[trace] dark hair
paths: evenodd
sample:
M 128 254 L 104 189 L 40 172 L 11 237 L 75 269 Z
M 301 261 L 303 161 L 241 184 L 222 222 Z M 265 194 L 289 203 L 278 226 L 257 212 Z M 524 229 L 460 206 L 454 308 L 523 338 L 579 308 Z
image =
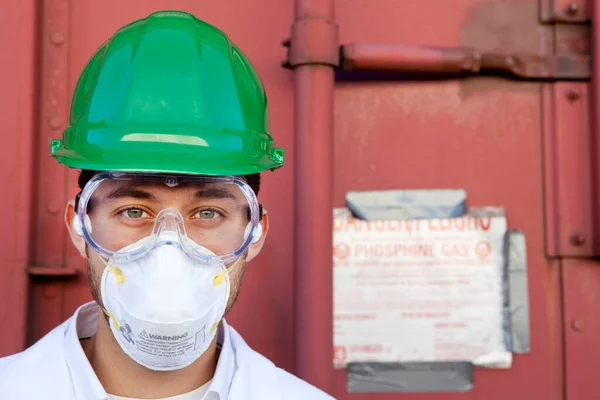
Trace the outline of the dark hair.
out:
M 255 174 L 246 175 L 242 176 L 253 190 L 257 197 L 260 189 L 261 181 L 261 176 L 259 172 Z M 78 187 L 82 190 L 91 178 L 99 172 L 94 170 L 87 170 L 83 169 L 80 173 L 78 180 Z

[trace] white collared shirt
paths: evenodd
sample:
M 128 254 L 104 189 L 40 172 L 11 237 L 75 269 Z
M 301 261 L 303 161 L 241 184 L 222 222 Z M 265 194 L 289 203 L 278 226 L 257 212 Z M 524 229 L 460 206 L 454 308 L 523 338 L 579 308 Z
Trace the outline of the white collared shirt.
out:
M 166 398 L 158 399 L 152 399 L 155 400 L 204 400 L 207 393 L 210 385 L 212 381 L 210 381 L 198 388 L 192 391 L 187 393 Z M 142 400 L 140 399 L 133 398 L 129 398 L 118 396 L 108 394 L 109 400 Z
M 92 398 L 104 398 L 108 397 L 87 358 L 80 343 L 81 339 L 89 338 L 96 333 L 99 315 L 101 309 L 94 301 L 80 307 L 73 316 L 75 323 L 70 325 L 65 334 L 65 358 L 72 377 L 73 389 L 77 398 L 85 399 Z M 222 325 L 219 329 L 217 343 L 221 350 L 214 377 L 206 386 L 197 389 L 198 393 L 190 393 L 196 396 L 187 398 L 196 400 L 201 391 L 207 392 L 199 399 L 206 400 L 224 400 L 228 399 L 229 388 L 235 372 L 235 360 L 226 323 L 223 319 Z M 182 399 L 178 396 L 173 399 Z M 113 398 L 122 399 L 117 397 Z
M 98 379 L 81 346 L 80 339 L 90 338 L 96 331 L 100 309 L 95 303 L 88 303 L 79 308 L 73 316 L 50 332 L 31 347 L 20 353 L 0 359 L 0 400 L 29 400 L 33 399 L 56 400 L 108 400 L 108 396 Z M 331 396 L 277 367 L 272 362 L 250 348 L 236 331 L 224 321 L 220 327 L 218 341 L 221 345 L 221 351 L 215 373 L 202 400 L 332 400 Z

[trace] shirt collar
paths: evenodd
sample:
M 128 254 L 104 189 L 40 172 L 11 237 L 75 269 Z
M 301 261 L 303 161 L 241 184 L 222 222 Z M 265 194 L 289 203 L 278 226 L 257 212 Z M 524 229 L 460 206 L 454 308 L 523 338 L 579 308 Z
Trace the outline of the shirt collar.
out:
M 88 338 L 94 335 L 96 331 L 100 311 L 100 307 L 94 302 L 90 302 L 81 306 L 75 313 L 72 318 L 65 333 L 65 356 L 70 373 L 74 392 L 77 399 L 84 399 L 103 400 L 109 398 L 103 388 L 86 356 L 80 343 L 80 339 Z
M 231 341 L 230 329 L 224 318 L 219 327 L 217 342 L 221 349 L 215 373 L 207 393 L 207 400 L 213 400 L 209 395 L 219 400 L 228 400 L 230 386 L 237 367 L 236 367 L 234 351 Z M 218 394 L 218 397 L 213 396 Z
M 104 400 L 108 397 L 86 356 L 80 343 L 80 339 L 88 338 L 94 335 L 96 331 L 100 311 L 100 307 L 94 301 L 83 305 L 76 311 L 66 329 L 65 336 L 65 357 L 71 376 L 74 392 L 77 399 Z M 231 342 L 230 329 L 224 318 L 219 328 L 217 342 L 221 350 L 215 373 L 207 392 L 205 400 L 227 400 L 231 383 L 236 370 L 234 349 Z

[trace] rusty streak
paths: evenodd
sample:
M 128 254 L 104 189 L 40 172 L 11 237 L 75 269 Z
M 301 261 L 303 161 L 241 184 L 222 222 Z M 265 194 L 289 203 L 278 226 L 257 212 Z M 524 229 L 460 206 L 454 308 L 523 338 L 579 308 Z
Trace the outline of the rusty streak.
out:
M 586 80 L 591 78 L 591 57 L 584 55 L 551 55 L 547 56 L 528 54 L 519 54 L 492 52 L 482 52 L 466 47 L 447 48 L 420 46 L 383 44 L 346 44 L 341 47 L 341 68 L 347 70 L 369 70 L 420 73 L 461 74 L 475 74 L 483 72 L 503 72 L 519 78 L 542 80 L 564 79 L 571 80 Z

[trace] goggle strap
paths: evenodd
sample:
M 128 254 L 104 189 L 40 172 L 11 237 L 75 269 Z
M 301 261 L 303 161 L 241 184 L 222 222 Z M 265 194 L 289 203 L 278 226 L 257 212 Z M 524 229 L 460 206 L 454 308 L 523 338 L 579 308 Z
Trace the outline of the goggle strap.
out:
M 81 191 L 75 196 L 75 200 L 74 209 L 76 213 L 77 213 L 80 200 L 81 199 L 82 191 Z

